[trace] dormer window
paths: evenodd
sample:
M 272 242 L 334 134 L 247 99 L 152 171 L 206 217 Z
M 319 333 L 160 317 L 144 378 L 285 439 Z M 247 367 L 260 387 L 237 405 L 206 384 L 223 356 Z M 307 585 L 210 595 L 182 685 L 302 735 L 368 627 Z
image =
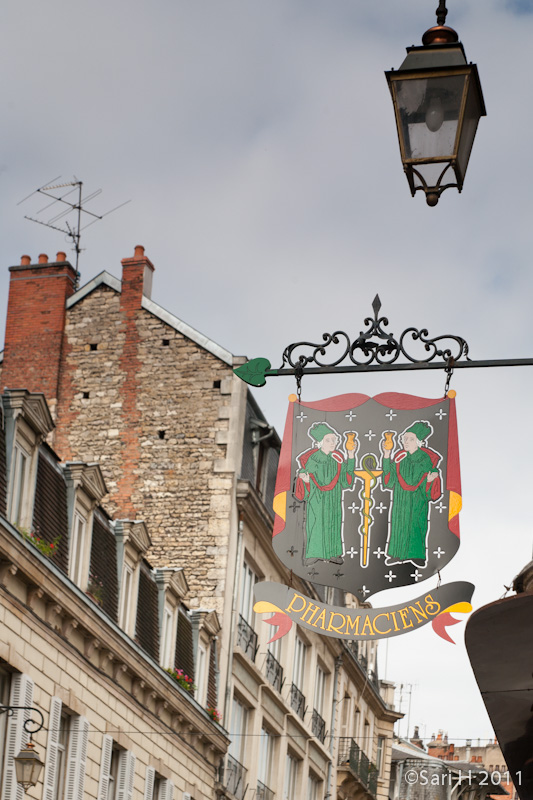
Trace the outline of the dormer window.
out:
M 119 575 L 119 624 L 126 634 L 133 638 L 135 634 L 140 567 L 143 557 L 151 543 L 145 523 L 141 521 L 123 520 L 116 520 L 115 525 L 115 534 L 117 542 L 117 551 Z
M 155 578 L 159 591 L 160 646 L 160 664 L 164 669 L 175 668 L 176 652 L 176 644 L 179 606 L 183 598 L 188 593 L 188 586 L 182 569 L 164 568 L 155 570 Z
M 68 573 L 70 579 L 80 588 L 85 591 L 88 585 L 92 535 L 93 514 L 95 508 L 107 492 L 100 468 L 97 464 L 87 464 L 83 462 L 66 462 L 62 467 L 67 487 L 67 502 L 70 532 L 69 538 Z
M 49 410 L 43 395 L 39 393 L 31 393 L 25 390 L 7 390 L 3 397 L 5 429 L 8 487 L 8 496 L 7 511 L 10 522 L 20 528 L 30 531 L 32 521 L 33 497 L 39 446 L 46 436 L 54 427 Z

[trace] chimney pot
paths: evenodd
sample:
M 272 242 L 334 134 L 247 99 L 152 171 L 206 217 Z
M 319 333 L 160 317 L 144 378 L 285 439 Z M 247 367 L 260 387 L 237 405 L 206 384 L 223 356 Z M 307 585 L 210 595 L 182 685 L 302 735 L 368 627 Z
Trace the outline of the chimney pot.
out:
M 38 263 L 43 264 L 48 263 L 48 255 L 46 254 L 40 254 L 38 258 Z
M 66 261 L 66 253 L 62 251 L 58 251 L 60 252 L 57 252 L 56 259 L 57 262 L 62 262 Z
M 21 258 L 21 266 L 27 266 L 31 264 L 31 257 L 28 255 L 22 255 Z
M 136 245 L 135 248 L 134 254 L 134 258 L 139 259 L 143 258 L 145 250 L 144 246 L 140 245 Z

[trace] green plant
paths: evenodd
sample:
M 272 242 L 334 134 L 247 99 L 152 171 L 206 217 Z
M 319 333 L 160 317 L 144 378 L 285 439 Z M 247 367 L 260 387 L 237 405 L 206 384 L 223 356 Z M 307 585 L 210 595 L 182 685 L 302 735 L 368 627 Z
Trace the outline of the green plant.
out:
M 216 722 L 220 725 L 221 719 L 221 714 L 216 708 L 211 706 L 207 706 L 206 710 L 208 715 Z
M 91 573 L 86 590 L 86 594 L 90 595 L 98 605 L 102 606 L 104 598 L 104 587 L 102 582 L 96 574 Z
M 22 535 L 22 536 L 34 546 L 46 557 L 53 557 L 57 551 L 59 542 L 62 536 L 57 536 L 51 543 L 38 535 L 38 532 L 30 531 L 30 532 L 23 528 L 17 528 Z
M 182 668 L 177 670 L 169 667 L 166 671 L 182 688 L 191 693 L 195 691 L 197 687 L 193 682 L 193 679 L 183 672 Z

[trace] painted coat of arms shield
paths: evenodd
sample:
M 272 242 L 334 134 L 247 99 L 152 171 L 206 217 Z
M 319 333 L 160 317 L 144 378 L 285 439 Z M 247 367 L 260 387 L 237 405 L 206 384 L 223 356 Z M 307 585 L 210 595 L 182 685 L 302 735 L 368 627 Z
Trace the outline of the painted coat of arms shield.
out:
M 429 399 L 394 393 L 381 394 L 372 398 L 361 394 L 348 394 L 310 403 L 300 402 L 291 396 L 282 445 L 275 492 L 273 546 L 283 563 L 297 575 L 314 583 L 336 587 L 350 592 L 363 601 L 381 590 L 417 583 L 440 571 L 455 555 L 459 546 L 459 513 L 461 505 L 461 492 L 455 402 L 455 393 L 450 391 L 445 398 Z

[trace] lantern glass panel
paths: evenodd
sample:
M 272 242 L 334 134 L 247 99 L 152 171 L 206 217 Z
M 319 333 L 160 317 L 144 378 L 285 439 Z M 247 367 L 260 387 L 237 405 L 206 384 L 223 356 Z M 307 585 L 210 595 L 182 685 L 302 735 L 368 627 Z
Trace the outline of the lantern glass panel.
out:
M 479 120 L 483 112 L 481 99 L 477 84 L 472 75 L 469 79 L 468 94 L 465 109 L 463 124 L 458 152 L 457 165 L 461 180 L 463 180 L 468 163 Z
M 395 81 L 396 87 L 396 96 L 405 155 L 405 159 L 422 160 L 434 158 L 451 158 L 455 153 L 455 145 L 466 75 L 441 77 L 415 78 Z

